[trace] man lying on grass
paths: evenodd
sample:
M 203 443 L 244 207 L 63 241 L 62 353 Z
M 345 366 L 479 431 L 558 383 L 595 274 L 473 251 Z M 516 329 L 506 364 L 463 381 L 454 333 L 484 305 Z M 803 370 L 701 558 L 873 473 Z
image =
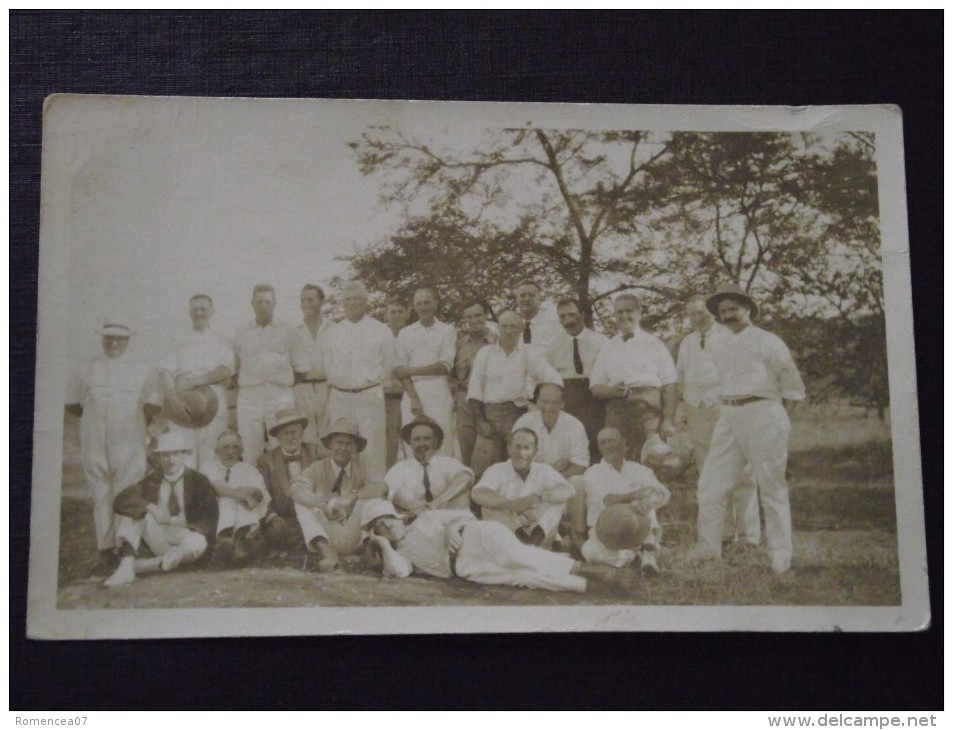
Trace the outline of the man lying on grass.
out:
M 362 528 L 369 533 L 367 544 L 370 562 L 380 562 L 384 576 L 403 578 L 414 572 L 441 578 L 457 577 L 476 583 L 586 593 L 588 579 L 631 592 L 639 580 L 634 571 L 578 562 L 568 556 L 521 543 L 507 527 L 498 522 L 477 520 L 470 512 L 459 510 L 428 510 L 405 525 L 389 501 L 378 499 L 367 502 L 362 513 Z M 622 506 L 635 524 L 643 518 L 626 506 Z M 617 544 L 613 537 L 607 536 L 610 543 Z

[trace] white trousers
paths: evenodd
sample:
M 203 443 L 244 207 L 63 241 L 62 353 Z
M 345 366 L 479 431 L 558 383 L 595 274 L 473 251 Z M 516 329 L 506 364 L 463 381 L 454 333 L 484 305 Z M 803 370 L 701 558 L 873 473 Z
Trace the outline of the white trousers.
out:
M 327 415 L 329 423 L 333 424 L 339 417 L 346 416 L 357 421 L 361 436 L 367 440 L 367 445 L 361 457 L 370 479 L 382 479 L 386 471 L 386 420 L 383 387 L 377 386 L 358 393 L 348 393 L 332 387 L 328 400 Z
M 723 530 L 723 541 L 737 541 L 742 543 L 759 544 L 761 539 L 761 528 L 756 486 L 750 475 L 750 469 L 746 468 L 743 472 L 736 489 L 732 491 Z M 686 402 L 684 404 L 694 457 L 700 474 L 710 448 L 713 431 L 719 419 L 720 405 L 695 407 Z
M 483 520 L 492 521 L 505 525 L 510 531 L 515 532 L 518 528 L 527 526 L 535 523 L 541 527 L 547 539 L 554 537 L 568 503 L 553 504 L 541 502 L 533 508 L 516 516 L 508 510 L 498 509 L 482 508 Z
M 325 418 L 329 391 L 327 382 L 321 383 L 301 383 L 294 385 L 293 390 L 296 410 L 308 417 L 308 423 L 304 435 L 304 440 L 313 443 L 318 443 L 320 436 L 324 434 L 328 425 Z
M 455 569 L 458 576 L 473 582 L 490 585 L 503 585 L 555 591 L 572 591 L 581 593 L 586 591 L 586 580 L 570 573 L 575 562 L 569 556 L 521 544 L 507 528 L 498 522 L 475 521 L 467 524 L 463 532 L 463 542 L 456 559 Z
M 624 567 L 632 562 L 638 553 L 632 549 L 614 550 L 603 544 L 595 534 L 596 530 L 592 529 L 589 537 L 580 550 L 587 563 L 607 565 L 618 568 Z M 661 527 L 654 509 L 647 513 L 652 528 L 641 545 L 658 547 L 660 543 Z
M 420 399 L 424 414 L 438 423 L 443 430 L 444 436 L 442 445 L 438 453 L 449 456 L 453 456 L 455 452 L 455 442 L 456 436 L 453 427 L 453 414 L 454 404 L 452 394 L 445 378 L 435 378 L 414 381 L 414 387 Z M 405 393 L 401 400 L 401 420 L 403 424 L 409 423 L 413 418 L 409 396 Z M 412 458 L 411 448 L 404 446 L 402 458 Z
M 190 530 L 186 527 L 158 523 L 150 513 L 138 520 L 123 516 L 117 516 L 116 536 L 128 542 L 137 551 L 143 541 L 156 556 L 162 558 L 161 567 L 163 571 L 173 570 L 181 564 L 193 562 L 203 555 L 207 547 L 207 541 L 204 535 Z
M 752 477 L 758 488 L 764 513 L 767 548 L 775 570 L 785 570 L 790 566 L 793 550 L 789 496 L 785 478 L 790 430 L 789 418 L 782 404 L 772 400 L 761 400 L 741 406 L 721 406 L 719 419 L 712 435 L 711 448 L 705 461 L 699 482 L 698 495 L 699 504 L 698 527 L 699 548 L 702 554 L 720 555 L 723 525 L 731 494 L 736 487 L 746 466 L 750 468 Z
M 219 514 L 216 532 L 218 533 L 225 529 L 232 528 L 236 530 L 246 526 L 256 525 L 266 516 L 268 505 L 264 500 L 258 502 L 254 509 L 249 509 L 241 501 L 226 497 L 219 497 L 217 501 Z
M 349 555 L 357 552 L 361 544 L 362 533 L 360 523 L 360 515 L 367 500 L 357 500 L 349 518 L 342 523 L 329 520 L 321 510 L 295 504 L 295 511 L 304 539 L 305 545 L 309 546 L 311 541 L 318 536 L 327 540 L 334 551 L 343 555 Z
M 260 385 L 240 387 L 237 405 L 237 423 L 243 446 L 243 462 L 256 466 L 268 443 L 275 441 L 267 433 L 267 429 L 274 424 L 276 411 L 293 408 L 295 404 L 292 389 L 286 386 L 264 384 Z

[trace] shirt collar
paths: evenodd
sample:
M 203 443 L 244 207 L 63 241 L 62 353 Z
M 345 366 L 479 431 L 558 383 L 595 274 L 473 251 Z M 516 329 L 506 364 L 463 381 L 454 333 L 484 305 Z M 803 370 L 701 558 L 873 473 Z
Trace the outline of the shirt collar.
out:
M 174 484 L 180 480 L 184 476 L 185 470 L 184 466 L 180 471 L 172 475 L 166 475 L 163 471 L 163 481 L 164 481 L 170 484 Z

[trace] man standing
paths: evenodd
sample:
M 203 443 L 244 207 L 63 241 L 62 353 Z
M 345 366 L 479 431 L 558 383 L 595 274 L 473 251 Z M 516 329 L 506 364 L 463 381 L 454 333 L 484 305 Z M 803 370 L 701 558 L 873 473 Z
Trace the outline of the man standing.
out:
M 403 511 L 412 515 L 418 515 L 427 509 L 470 509 L 470 488 L 473 483 L 473 471 L 454 458 L 437 453 L 444 438 L 444 432 L 436 422 L 425 416 L 421 416 L 406 424 L 402 429 L 402 437 L 413 455 L 396 463 L 388 472 L 385 478 L 388 490 L 388 499 Z
M 751 318 L 759 312 L 754 302 L 738 285 L 728 283 L 706 301 L 707 309 L 730 330 L 730 335 L 712 349 L 720 383 L 721 409 L 699 482 L 698 558 L 720 557 L 723 525 L 731 492 L 736 488 L 747 465 L 758 488 L 765 519 L 767 545 L 773 571 L 783 574 L 790 569 L 793 551 L 792 531 L 788 490 L 785 478 L 790 424 L 787 408 L 805 397 L 804 384 L 788 349 L 780 338 L 751 324 Z
M 711 352 L 731 334 L 724 325 L 717 323 L 707 309 L 704 296 L 694 296 L 687 304 L 685 311 L 693 330 L 680 343 L 676 368 L 679 390 L 691 438 L 693 455 L 700 475 L 710 447 L 712 434 L 718 419 L 720 408 L 718 372 Z M 757 545 L 760 541 L 761 531 L 756 489 L 747 469 L 737 489 L 732 492 L 730 504 L 726 514 L 724 541 L 736 540 L 741 544 Z
M 213 538 L 218 518 L 218 510 L 214 489 L 205 476 L 185 467 L 184 461 L 191 447 L 179 432 L 159 435 L 154 452 L 161 468 L 124 490 L 115 498 L 114 509 L 117 515 L 116 536 L 119 543 L 120 563 L 115 572 L 104 583 L 108 588 L 132 583 L 138 574 L 173 570 L 183 563 L 193 562 L 203 555 Z M 137 558 L 141 542 L 146 543 L 155 557 Z
M 393 334 L 388 327 L 367 315 L 368 301 L 366 289 L 360 282 L 349 282 L 342 287 L 342 303 L 347 317 L 332 327 L 327 336 L 326 365 L 331 390 L 328 405 L 328 419 L 333 422 L 342 417 L 354 418 L 367 445 L 362 456 L 365 468 L 372 478 L 382 478 L 386 470 L 386 422 L 383 383 L 394 367 L 395 345 Z
M 546 355 L 548 361 L 564 380 L 563 396 L 566 412 L 574 416 L 583 423 L 589 440 L 591 461 L 598 458 L 597 437 L 605 422 L 605 403 L 591 394 L 589 377 L 598 355 L 609 340 L 605 336 L 585 327 L 578 302 L 573 299 L 563 299 L 557 303 L 557 312 L 563 331 L 551 344 Z
M 535 348 L 543 355 L 562 331 L 556 312 L 552 308 L 542 307 L 541 290 L 538 284 L 531 280 L 523 280 L 518 283 L 513 292 L 518 311 L 523 321 L 522 340 L 525 344 Z
M 123 488 L 139 481 L 146 472 L 147 424 L 160 410 L 154 379 L 148 366 L 130 361 L 125 355 L 133 332 L 124 319 L 114 317 L 106 320 L 100 332 L 103 356 L 88 363 L 72 379 L 66 397 L 66 412 L 80 418 L 80 434 L 83 470 L 93 499 L 93 514 L 99 559 L 93 573 L 106 574 L 115 568 L 114 550 L 116 546 L 113 501 Z
M 386 469 L 392 467 L 397 460 L 400 447 L 401 413 L 401 402 L 404 395 L 403 384 L 389 372 L 383 382 L 385 397 L 386 443 Z M 403 300 L 397 297 L 390 297 L 386 303 L 386 314 L 387 324 L 396 340 L 401 329 L 405 328 L 408 317 L 408 309 Z
M 617 428 L 606 428 L 599 433 L 598 440 L 602 460 L 585 471 L 586 507 L 585 522 L 589 531 L 588 539 L 582 546 L 583 557 L 589 562 L 623 567 L 635 560 L 636 552 L 632 549 L 615 550 L 600 540 L 595 528 L 604 510 L 617 505 L 629 505 L 637 515 L 645 517 L 648 522 L 644 537 L 639 541 L 640 569 L 647 576 L 658 576 L 657 550 L 660 543 L 661 527 L 655 511 L 669 502 L 670 492 L 657 479 L 651 469 L 633 461 L 625 460 L 625 443 Z
M 562 379 L 538 351 L 520 342 L 524 322 L 516 312 L 504 312 L 499 318 L 500 342 L 482 348 L 475 357 L 469 383 L 467 398 L 476 426 L 478 436 L 474 450 L 472 465 L 478 479 L 485 469 L 503 458 L 508 438 L 517 419 L 524 413 L 537 384 L 546 382 L 562 385 Z
M 537 434 L 529 429 L 522 428 L 511 432 L 508 441 L 509 460 L 489 467 L 472 491 L 472 501 L 482 508 L 483 519 L 500 522 L 513 531 L 521 542 L 538 546 L 550 547 L 556 535 L 559 524 L 569 502 L 575 494 L 575 488 L 552 467 L 534 460 L 539 447 Z
M 318 285 L 306 284 L 300 293 L 300 305 L 303 315 L 303 322 L 295 329 L 295 339 L 292 355 L 292 364 L 294 372 L 294 396 L 296 409 L 308 418 L 308 424 L 303 438 L 311 443 L 318 443 L 318 438 L 324 427 L 324 418 L 328 395 L 328 387 L 323 355 L 324 339 L 330 325 L 322 320 L 322 310 L 325 300 L 324 291 Z
M 552 467 L 568 480 L 581 476 L 590 464 L 588 439 L 583 424 L 576 418 L 563 410 L 563 401 L 562 388 L 556 384 L 546 383 L 539 387 L 536 410 L 527 412 L 516 421 L 513 430 L 530 429 L 537 435 L 540 445 L 534 460 Z
M 246 559 L 260 557 L 265 548 L 261 527 L 268 512 L 270 497 L 261 473 L 253 466 L 242 461 L 242 443 L 238 433 L 231 430 L 223 431 L 217 440 L 216 452 L 217 458 L 203 465 L 201 472 L 210 482 L 218 498 L 218 520 L 213 561 L 220 564 L 243 563 Z
M 251 303 L 255 313 L 255 323 L 239 328 L 235 340 L 235 345 L 238 362 L 238 377 L 239 393 L 237 405 L 238 429 L 244 445 L 245 460 L 256 465 L 268 442 L 267 432 L 273 423 L 276 411 L 295 407 L 292 387 L 294 380 L 291 357 L 294 346 L 295 334 L 293 328 L 273 321 L 276 302 L 273 287 L 261 284 L 254 287 Z
M 392 375 L 401 382 L 405 391 L 401 407 L 401 423 L 407 424 L 417 417 L 425 415 L 435 421 L 445 433 L 452 433 L 453 398 L 449 386 L 448 375 L 454 363 L 456 331 L 452 326 L 436 319 L 437 299 L 433 289 L 421 288 L 416 291 L 414 297 L 414 308 L 418 316 L 418 321 L 402 329 L 397 338 L 396 366 Z M 441 454 L 450 455 L 453 450 L 452 440 L 447 440 L 441 448 Z
M 305 429 L 309 425 L 307 417 L 293 409 L 278 411 L 269 434 L 278 441 L 278 446 L 264 453 L 258 465 L 270 496 L 270 506 L 265 521 L 265 535 L 269 542 L 278 547 L 287 547 L 301 539 L 297 523 L 295 507 L 290 486 L 294 479 L 313 463 L 326 456 L 327 452 L 321 445 L 303 441 Z
M 188 422 L 188 406 L 182 398 L 189 390 L 208 385 L 215 394 L 218 403 L 215 415 L 206 426 L 191 428 L 179 425 L 171 420 L 169 424 L 169 432 L 181 432 L 193 449 L 186 463 L 189 468 L 199 470 L 206 462 L 215 461 L 217 437 L 228 427 L 228 405 L 225 386 L 233 371 L 235 357 L 231 342 L 209 329 L 214 309 L 212 299 L 206 294 L 196 294 L 189 299 L 189 313 L 193 330 L 178 346 L 174 355 L 165 364 L 159 375 L 159 381 L 167 410 L 178 415 L 181 422 Z
M 675 367 L 671 355 L 661 340 L 639 328 L 641 308 L 637 298 L 631 294 L 623 293 L 616 297 L 614 304 L 615 316 L 618 332 L 601 351 L 593 367 L 590 379 L 592 394 L 606 401 L 606 426 L 618 429 L 627 444 L 626 456 L 629 460 L 641 462 L 642 448 L 648 443 L 650 447 L 663 446 L 659 433 L 667 437 L 674 434 L 673 422 L 677 396 Z
M 330 456 L 312 464 L 294 479 L 290 488 L 295 510 L 308 551 L 315 554 L 318 560 L 317 567 L 320 572 L 329 572 L 339 567 L 339 555 L 349 555 L 357 552 L 361 544 L 361 508 L 367 499 L 383 497 L 387 489 L 383 483 L 371 481 L 359 461 L 354 458 L 366 448 L 367 442 L 362 436 L 355 421 L 346 417 L 337 420 L 321 441 L 330 452 Z
M 498 338 L 487 326 L 486 311 L 482 302 L 474 301 L 467 304 L 463 310 L 463 321 L 467 332 L 457 340 L 452 382 L 454 394 L 456 418 L 456 429 L 462 462 L 469 467 L 471 463 L 477 435 L 473 414 L 467 401 L 467 393 L 471 371 L 477 352 L 486 345 L 495 343 Z

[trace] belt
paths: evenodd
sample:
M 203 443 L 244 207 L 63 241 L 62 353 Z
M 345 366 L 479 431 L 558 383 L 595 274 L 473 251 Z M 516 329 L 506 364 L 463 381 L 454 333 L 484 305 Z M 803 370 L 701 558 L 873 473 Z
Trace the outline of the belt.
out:
M 728 398 L 721 398 L 721 404 L 729 406 L 741 406 L 768 399 L 760 396 L 746 396 L 748 397 Z
M 319 384 L 327 382 L 327 378 L 323 379 L 304 379 L 299 382 L 303 384 Z
M 332 385 L 331 387 L 335 390 L 342 392 L 353 394 L 360 393 L 380 386 L 380 383 L 376 383 L 371 385 L 360 388 L 352 389 L 347 388 L 343 388 L 336 386 Z

